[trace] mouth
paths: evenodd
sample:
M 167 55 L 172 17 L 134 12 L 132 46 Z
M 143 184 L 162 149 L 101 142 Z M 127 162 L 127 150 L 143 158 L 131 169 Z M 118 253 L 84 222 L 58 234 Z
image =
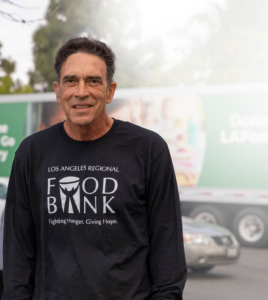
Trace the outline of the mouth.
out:
M 82 110 L 87 109 L 92 107 L 93 105 L 88 104 L 85 104 L 81 105 L 74 105 L 71 107 L 77 110 Z

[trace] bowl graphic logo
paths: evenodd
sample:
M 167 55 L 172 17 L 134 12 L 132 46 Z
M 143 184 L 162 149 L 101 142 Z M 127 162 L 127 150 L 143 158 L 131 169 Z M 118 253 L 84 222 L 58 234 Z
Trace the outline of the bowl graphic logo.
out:
M 79 213 L 80 211 L 80 178 L 71 176 L 67 177 L 63 177 L 59 182 L 60 189 L 60 193 L 62 208 L 63 212 L 74 213 Z

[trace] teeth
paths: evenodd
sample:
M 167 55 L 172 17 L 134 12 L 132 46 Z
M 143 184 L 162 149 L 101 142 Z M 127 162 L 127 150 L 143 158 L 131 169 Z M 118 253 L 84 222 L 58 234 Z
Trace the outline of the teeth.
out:
M 75 108 L 80 108 L 78 109 L 83 108 L 87 108 L 91 106 L 75 106 Z

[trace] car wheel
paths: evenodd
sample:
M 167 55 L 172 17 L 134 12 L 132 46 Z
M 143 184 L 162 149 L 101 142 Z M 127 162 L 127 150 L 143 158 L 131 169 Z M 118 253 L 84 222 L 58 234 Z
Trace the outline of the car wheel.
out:
M 259 209 L 249 208 L 243 210 L 237 214 L 234 220 L 233 227 L 234 232 L 237 238 L 242 245 L 245 246 L 258 248 L 266 246 L 268 243 L 268 224 L 267 215 Z
M 202 267 L 190 267 L 190 269 L 194 272 L 204 273 L 209 271 L 213 268 L 215 267 L 213 266 L 204 266 Z
M 223 226 L 228 227 L 228 217 L 222 212 L 217 208 L 209 205 L 201 205 L 196 207 L 190 212 L 189 217 L 193 218 L 198 221 L 205 223 L 213 224 L 217 224 Z

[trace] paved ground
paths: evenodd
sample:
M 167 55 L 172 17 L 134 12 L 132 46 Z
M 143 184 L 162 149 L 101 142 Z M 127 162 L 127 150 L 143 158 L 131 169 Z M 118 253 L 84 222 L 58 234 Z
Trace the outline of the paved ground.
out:
M 268 300 L 268 249 L 247 249 L 243 248 L 242 250 L 240 259 L 236 265 L 222 266 L 217 266 L 209 272 L 205 274 L 200 274 L 189 272 L 184 294 L 184 300 Z

